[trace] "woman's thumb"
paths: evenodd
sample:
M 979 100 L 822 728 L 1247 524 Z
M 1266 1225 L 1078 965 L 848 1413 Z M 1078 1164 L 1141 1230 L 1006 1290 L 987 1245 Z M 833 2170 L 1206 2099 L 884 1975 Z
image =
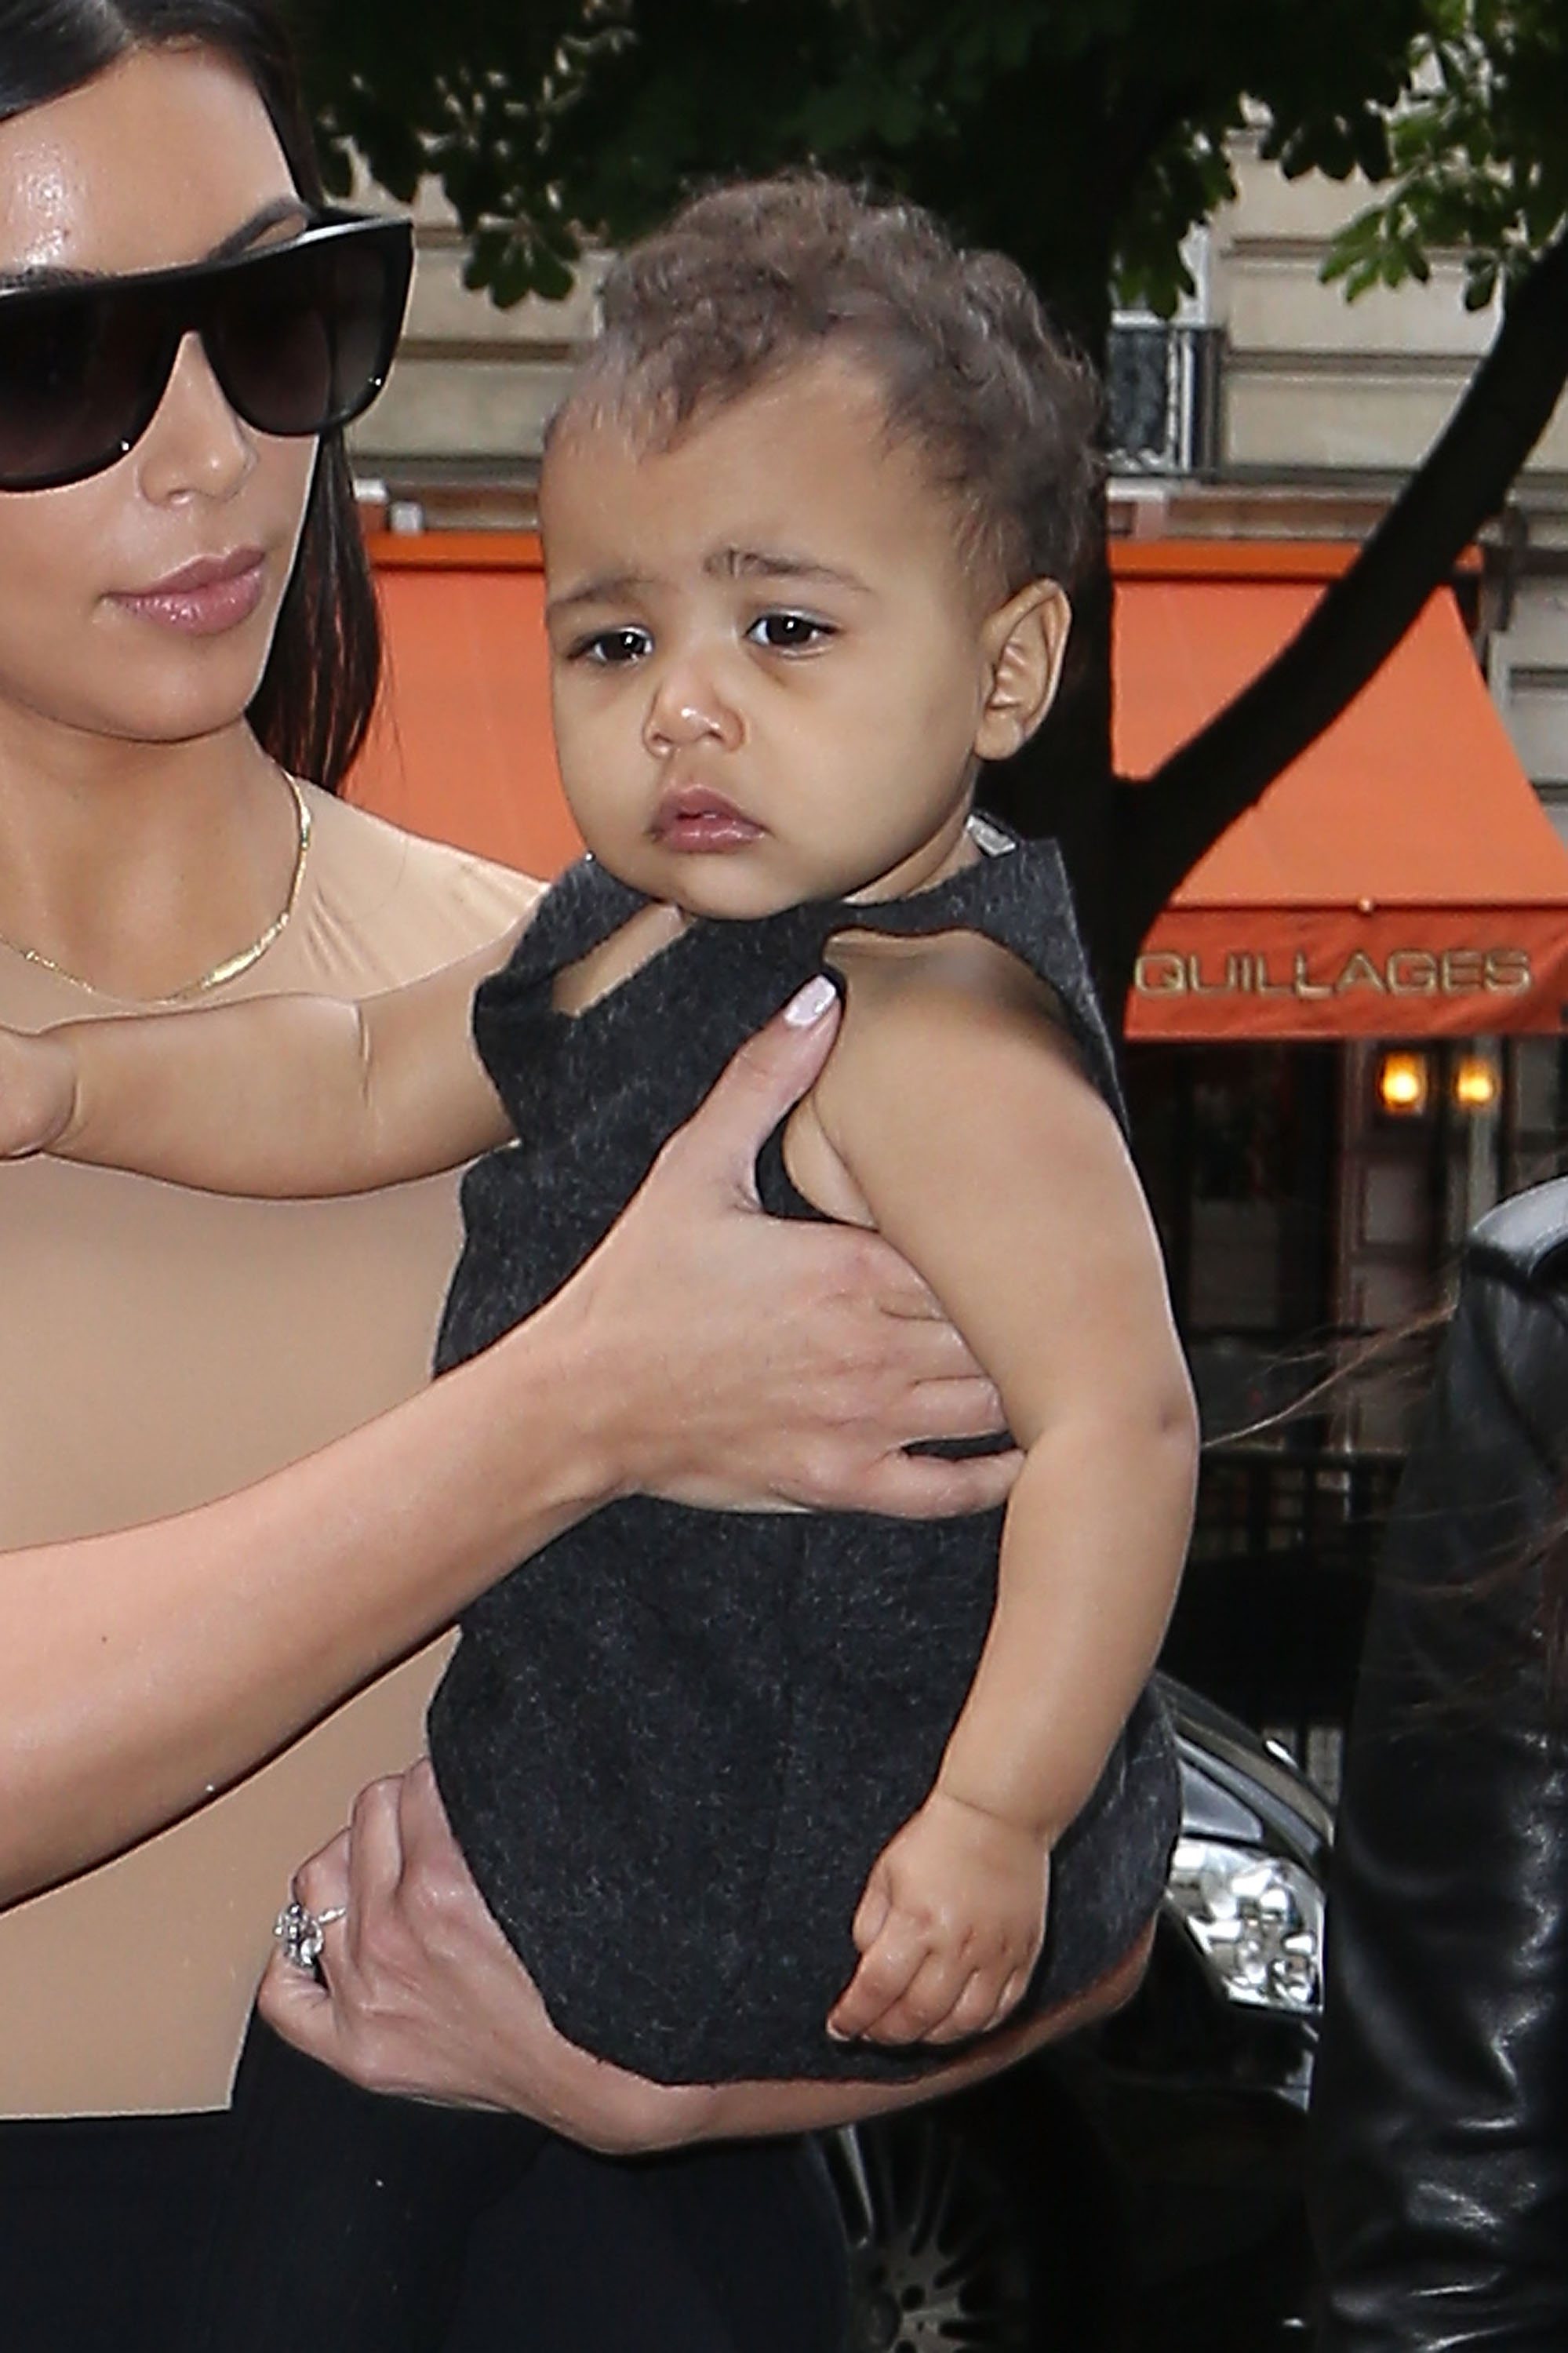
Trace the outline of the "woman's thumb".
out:
M 716 1162 L 745 1193 L 754 1198 L 753 1169 L 760 1146 L 819 1075 L 837 1031 L 840 1002 L 831 979 L 820 974 L 805 985 L 778 1015 L 739 1049 L 683 1135 L 685 1147 Z

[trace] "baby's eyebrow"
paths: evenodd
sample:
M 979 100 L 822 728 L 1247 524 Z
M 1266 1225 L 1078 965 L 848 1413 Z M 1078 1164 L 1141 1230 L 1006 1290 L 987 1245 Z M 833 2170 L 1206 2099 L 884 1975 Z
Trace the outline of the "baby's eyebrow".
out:
M 813 581 L 863 592 L 865 584 L 853 574 L 792 550 L 751 549 L 733 546 L 716 551 L 705 561 L 704 568 L 711 576 L 782 578 Z
M 547 601 L 546 608 L 546 620 L 558 614 L 586 606 L 612 605 L 648 588 L 652 585 L 648 576 L 631 573 L 598 575 Z
M 778 579 L 829 585 L 866 595 L 866 585 L 851 572 L 824 564 L 800 552 L 728 546 L 715 550 L 704 559 L 703 571 L 708 577 Z M 582 607 L 612 606 L 647 591 L 655 585 L 651 575 L 630 572 L 598 575 L 546 601 L 546 622 Z

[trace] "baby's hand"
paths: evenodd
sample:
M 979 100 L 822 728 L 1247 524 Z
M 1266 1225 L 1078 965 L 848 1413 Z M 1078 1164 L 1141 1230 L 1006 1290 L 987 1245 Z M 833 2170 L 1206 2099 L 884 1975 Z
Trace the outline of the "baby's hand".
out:
M 0 1157 L 15 1158 L 47 1150 L 69 1128 L 76 1108 L 77 1079 L 75 1058 L 69 1048 L 51 1038 L 0 1029 Z
M 937 1789 L 889 1843 L 872 1870 L 852 1927 L 862 1962 L 827 2021 L 832 2034 L 845 2041 L 862 2036 L 878 2043 L 951 2042 L 999 2025 L 1018 2002 L 1041 1948 L 1048 1892 L 1049 1851 L 1033 1833 Z

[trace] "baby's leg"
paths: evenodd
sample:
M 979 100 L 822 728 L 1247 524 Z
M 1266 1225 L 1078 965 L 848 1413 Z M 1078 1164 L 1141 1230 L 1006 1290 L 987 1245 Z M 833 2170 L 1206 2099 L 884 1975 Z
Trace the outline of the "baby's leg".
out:
M 526 2121 L 366 2093 L 289 2047 L 253 2017 L 236 2085 L 232 2158 L 187 2338 L 187 2353 L 270 2353 L 295 2342 L 332 2348 L 332 2353 L 437 2353 L 456 2302 L 471 2225 L 527 2169 L 548 2136 Z

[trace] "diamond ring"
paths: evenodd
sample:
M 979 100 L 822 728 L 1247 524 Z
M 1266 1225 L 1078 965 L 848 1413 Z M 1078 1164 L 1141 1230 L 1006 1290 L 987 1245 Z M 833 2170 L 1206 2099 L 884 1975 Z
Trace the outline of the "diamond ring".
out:
M 279 1914 L 272 1931 L 286 1961 L 307 1974 L 315 1974 L 323 1953 L 326 1926 L 346 1916 L 347 1906 L 339 1905 L 317 1914 L 297 1899 L 291 1900 Z

